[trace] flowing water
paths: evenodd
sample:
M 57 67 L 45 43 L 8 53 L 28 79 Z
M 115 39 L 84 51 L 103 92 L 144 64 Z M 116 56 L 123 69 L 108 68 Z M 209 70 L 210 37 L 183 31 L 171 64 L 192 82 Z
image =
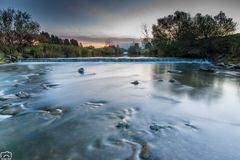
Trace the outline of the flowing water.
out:
M 218 70 L 214 73 L 201 72 L 197 70 L 201 64 L 168 64 L 146 63 L 49 63 L 41 64 L 22 63 L 0 66 L 0 96 L 12 95 L 7 99 L 0 101 L 0 151 L 11 151 L 14 160 L 136 160 L 240 160 L 240 73 L 230 71 Z M 21 91 L 28 93 L 30 97 L 20 98 L 13 95 Z M 78 73 L 79 67 L 85 67 L 85 72 L 84 76 Z M 183 73 L 169 73 L 168 70 L 181 70 Z M 5 112 L 8 105 L 8 109 L 16 109 L 14 113 Z M 135 80 L 139 81 L 138 85 L 131 84 Z

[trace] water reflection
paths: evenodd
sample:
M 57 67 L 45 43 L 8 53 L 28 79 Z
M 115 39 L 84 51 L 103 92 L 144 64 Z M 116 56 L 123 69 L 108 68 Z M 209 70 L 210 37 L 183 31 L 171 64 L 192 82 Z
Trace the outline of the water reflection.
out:
M 164 88 L 169 90 L 170 94 L 175 94 L 176 96 L 183 97 L 188 96 L 190 99 L 195 100 L 208 99 L 208 101 L 213 101 L 218 98 L 221 98 L 223 90 L 223 84 L 225 81 L 225 79 L 218 76 L 217 75 L 217 74 L 201 72 L 198 71 L 199 65 L 193 65 L 185 64 L 187 65 L 177 64 L 172 64 L 168 65 L 157 64 L 153 66 L 152 79 L 153 77 L 153 88 L 157 90 L 158 89 L 160 90 Z M 167 82 L 171 79 L 175 79 L 178 83 L 177 84 L 163 83 L 157 80 L 161 79 Z M 169 70 L 179 70 L 183 72 L 178 74 L 171 73 L 168 73 Z

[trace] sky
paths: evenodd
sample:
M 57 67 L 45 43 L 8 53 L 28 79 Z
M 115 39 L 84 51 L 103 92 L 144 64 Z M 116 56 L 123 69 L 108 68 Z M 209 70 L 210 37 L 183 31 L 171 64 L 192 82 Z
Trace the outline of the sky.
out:
M 143 37 L 142 30 L 142 25 L 146 23 L 151 31 L 151 25 L 156 23 L 158 19 L 173 13 L 177 10 L 188 12 L 193 15 L 197 13 L 216 15 L 219 11 L 223 11 L 236 22 L 240 24 L 240 0 L 0 0 L 0 9 L 12 8 L 21 10 L 30 13 L 33 19 L 41 25 L 41 30 L 57 35 L 63 38 L 74 38 L 86 45 L 93 45 L 97 47 L 103 46 L 106 40 L 110 39 L 115 43 L 122 45 L 127 45 Z M 239 31 L 239 25 L 238 27 L 238 33 Z

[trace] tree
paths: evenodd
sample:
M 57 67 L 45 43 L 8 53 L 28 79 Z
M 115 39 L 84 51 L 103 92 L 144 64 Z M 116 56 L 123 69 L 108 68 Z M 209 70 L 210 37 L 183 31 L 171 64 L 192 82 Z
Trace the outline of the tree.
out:
M 42 43 L 50 43 L 51 42 L 51 38 L 48 32 L 41 32 L 38 38 L 39 42 Z
M 165 49 L 170 45 L 177 42 L 186 41 L 192 41 L 194 40 L 215 37 L 224 36 L 232 34 L 236 29 L 236 24 L 231 18 L 227 18 L 224 12 L 221 11 L 219 14 L 214 17 L 209 15 L 203 15 L 199 13 L 193 17 L 188 13 L 180 11 L 176 11 L 173 15 L 169 15 L 165 17 L 158 19 L 157 25 L 153 24 L 152 31 L 153 37 L 152 42 L 156 49 L 157 48 Z
M 141 55 L 140 50 L 141 52 L 141 49 L 139 45 L 139 43 L 133 43 L 128 49 L 128 55 L 131 56 L 140 56 Z
M 40 27 L 38 23 L 33 21 L 28 13 L 24 12 L 18 10 L 16 11 L 12 9 L 9 9 L 5 10 L 1 10 L 0 13 L 0 41 L 2 44 L 9 45 L 17 44 L 22 45 L 28 45 L 32 44 L 34 39 L 35 39 L 37 34 L 39 33 Z
M 31 20 L 31 16 L 27 13 L 26 12 L 22 12 L 18 10 L 18 11 L 15 12 L 14 17 L 14 35 L 15 33 L 14 40 L 15 42 L 21 45 L 22 44 L 31 44 L 33 39 L 35 39 L 35 38 L 39 32 L 39 28 L 40 28 L 39 24 Z
M 51 34 L 50 42 L 53 44 L 63 44 L 63 40 L 60 38 L 56 36 L 52 35 Z
M 227 17 L 224 12 L 220 11 L 220 13 L 214 17 L 215 22 L 216 20 L 217 25 L 216 36 L 225 36 L 230 35 L 236 31 L 236 29 L 237 23 L 232 21 L 234 20 L 231 18 L 227 18 Z
M 199 13 L 197 14 L 196 15 L 193 20 L 194 22 L 195 32 L 197 36 L 197 38 L 208 38 L 216 36 L 217 27 L 217 23 L 212 16 L 208 15 L 202 16 L 203 15 Z
M 12 9 L 8 9 L 6 10 L 2 10 L 0 13 L 0 25 L 1 29 L 0 27 L 1 37 L 1 43 L 6 44 L 12 44 L 13 42 L 13 32 L 14 34 L 13 30 L 14 14 L 15 11 Z
M 73 39 L 71 39 L 70 42 L 71 45 L 74 46 L 78 46 L 79 45 L 77 40 Z
M 148 27 L 146 24 L 143 24 L 142 29 L 143 30 L 142 33 L 144 37 L 142 41 L 142 43 L 145 49 L 147 49 L 151 50 L 152 48 L 152 46 L 150 37 Z
M 65 39 L 64 41 L 64 45 L 70 45 L 69 39 Z

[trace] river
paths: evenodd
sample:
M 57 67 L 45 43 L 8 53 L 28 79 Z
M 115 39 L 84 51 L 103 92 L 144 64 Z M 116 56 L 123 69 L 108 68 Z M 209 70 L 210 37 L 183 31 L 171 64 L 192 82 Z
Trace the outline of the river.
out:
M 240 160 L 240 74 L 234 71 L 218 70 L 214 73 L 202 72 L 197 70 L 201 64 L 147 63 L 99 63 L 23 63 L 4 65 L 0 65 L 0 96 L 12 95 L 0 102 L 0 151 L 7 151 L 12 152 L 13 160 L 125 160 Z M 30 95 L 26 97 L 19 97 L 14 95 L 22 91 Z M 85 70 L 85 75 L 80 75 L 78 71 L 82 66 Z M 181 70 L 181 73 L 169 73 L 170 70 Z M 134 81 L 139 81 L 138 85 L 131 84 Z M 9 110 L 15 112 L 10 114 Z

